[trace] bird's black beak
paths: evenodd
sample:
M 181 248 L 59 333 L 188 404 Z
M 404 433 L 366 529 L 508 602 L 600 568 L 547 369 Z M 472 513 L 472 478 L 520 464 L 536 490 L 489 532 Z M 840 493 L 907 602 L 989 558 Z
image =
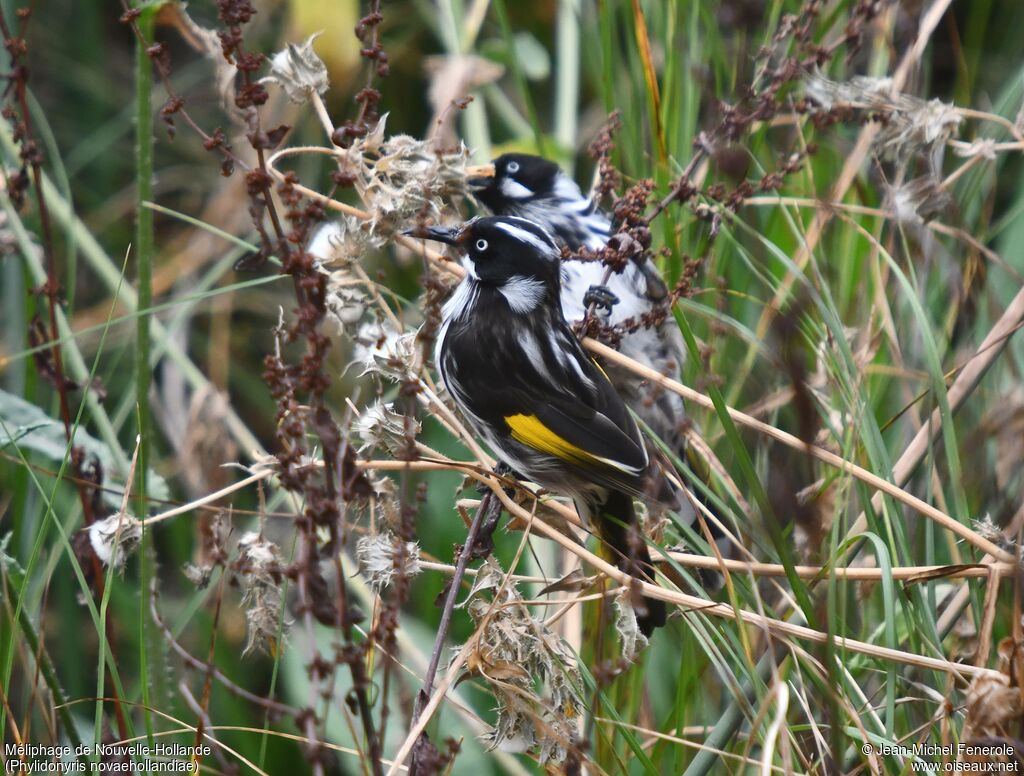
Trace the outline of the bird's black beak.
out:
M 471 166 L 466 168 L 467 181 L 466 182 L 470 191 L 481 191 L 490 187 L 494 182 L 496 172 L 494 164 L 485 164 L 481 165 Z
M 430 227 L 419 227 L 409 230 L 403 232 L 404 235 L 411 236 L 416 238 L 436 241 L 452 245 L 457 245 L 460 234 L 462 230 L 458 227 L 428 226 Z

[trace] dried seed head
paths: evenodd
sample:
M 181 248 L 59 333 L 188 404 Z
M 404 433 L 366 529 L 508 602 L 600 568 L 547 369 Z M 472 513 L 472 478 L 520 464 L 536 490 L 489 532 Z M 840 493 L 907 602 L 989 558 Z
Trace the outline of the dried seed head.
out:
M 327 285 L 324 303 L 328 321 L 334 324 L 339 334 L 350 334 L 363 317 L 367 308 L 367 295 L 363 288 L 363 280 L 357 277 L 350 269 L 352 262 L 358 259 L 366 249 L 365 241 L 360 239 L 360 232 L 346 220 L 326 224 L 320 228 L 307 249 L 317 262 L 319 271 L 327 276 Z
M 404 549 L 395 536 L 388 532 L 362 537 L 356 543 L 356 553 L 360 573 L 377 593 L 388 586 L 396 575 L 402 575 L 408 578 L 419 574 L 422 570 L 419 563 L 419 546 L 414 542 L 404 542 Z
M 963 731 L 963 741 L 988 738 L 1002 738 L 1018 727 L 1024 715 L 1024 695 L 1017 683 L 1017 669 L 1024 654 L 1024 645 L 1017 643 L 1011 636 L 999 641 L 997 651 L 998 661 L 996 666 L 1002 676 L 979 676 L 972 680 L 967 692 L 967 710 Z
M 189 581 L 195 586 L 197 590 L 203 590 L 209 585 L 214 567 L 210 565 L 198 565 L 191 563 L 185 563 L 182 568 L 182 572 Z
M 400 529 L 403 518 L 403 509 L 401 501 L 398 497 L 398 490 L 394 480 L 386 476 L 382 476 L 379 478 L 370 480 L 370 486 L 382 519 L 385 524 L 395 529 Z
M 339 334 L 350 333 L 360 321 L 367 309 L 366 301 L 367 296 L 359 287 L 336 276 L 344 273 L 332 273 L 328 282 L 327 294 L 324 301 L 328 320 L 333 324 Z
M 260 83 L 275 83 L 284 89 L 289 100 L 297 104 L 304 104 L 313 93 L 323 95 L 329 87 L 327 69 L 323 62 L 316 54 L 313 48 L 313 41 L 319 36 L 319 32 L 312 35 L 299 45 L 289 43 L 286 48 L 274 55 L 270 62 L 271 75 L 261 79 Z
M 416 355 L 415 332 L 402 333 L 387 325 L 375 321 L 362 325 L 355 337 L 354 359 L 364 367 L 361 376 L 376 374 L 395 382 L 417 380 L 415 368 Z
M 809 77 L 805 86 L 807 96 L 827 111 L 842 107 L 865 111 L 871 116 L 884 118 L 884 123 L 873 142 L 881 155 L 902 163 L 918 154 L 929 159 L 934 173 L 940 172 L 942 157 L 946 141 L 954 134 L 963 119 L 955 106 L 936 99 L 929 101 L 903 93 L 892 93 L 892 79 L 856 77 L 846 82 L 834 82 L 817 71 Z
M 938 179 L 930 174 L 907 182 L 901 185 L 887 188 L 886 207 L 891 210 L 896 221 L 906 224 L 922 224 L 934 218 L 949 208 L 952 203 L 952 198 L 948 191 L 942 188 Z
M 817 103 L 826 111 L 839 107 L 873 108 L 878 105 L 888 105 L 893 84 L 891 77 L 880 78 L 857 76 L 845 82 L 834 81 L 825 77 L 820 71 L 809 75 L 805 85 L 806 95 Z
M 562 764 L 573 741 L 576 720 L 582 708 L 581 678 L 572 652 L 560 637 L 549 630 L 543 621 L 531 615 L 516 587 L 511 581 L 505 584 L 505 573 L 493 558 L 489 558 L 481 568 L 468 598 L 464 604 L 481 631 L 476 649 L 466 662 L 469 672 L 483 678 L 489 685 L 498 705 L 494 729 L 485 738 L 492 748 L 521 751 L 537 746 L 539 762 Z
M 259 532 L 253 531 L 245 534 L 238 542 L 240 564 L 248 571 L 255 575 L 269 574 L 275 572 L 278 555 L 277 547 Z
M 628 588 L 623 588 L 614 600 L 616 615 L 615 628 L 620 640 L 623 657 L 631 662 L 635 660 L 637 654 L 648 645 L 648 638 L 640 631 L 632 601 L 632 591 Z
M 248 532 L 238 542 L 239 556 L 234 566 L 245 577 L 245 592 L 241 602 L 246 609 L 248 636 L 243 656 L 258 648 L 274 655 L 278 647 L 277 636 L 281 621 L 281 591 L 279 586 L 278 547 L 259 532 Z
M 307 249 L 308 253 L 313 256 L 319 266 L 329 268 L 346 267 L 361 257 L 368 250 L 368 243 L 365 234 L 361 228 L 362 220 L 351 216 L 345 216 L 337 220 L 325 223 L 317 230 Z
M 385 450 L 393 456 L 401 457 L 407 453 L 410 440 L 416 438 L 420 431 L 420 424 L 416 419 L 393 410 L 395 404 L 379 401 L 364 412 L 354 423 L 353 427 L 363 444 L 359 452 L 374 448 Z
M 973 528 L 976 533 L 983 538 L 989 541 L 996 542 L 1001 542 L 1005 540 L 1003 533 L 995 523 L 990 514 L 986 513 L 984 516 L 978 519 L 973 522 Z
M 453 150 L 438 150 L 431 141 L 422 141 L 406 135 L 385 136 L 386 114 L 365 137 L 357 139 L 349 148 L 339 152 L 347 171 L 351 174 L 371 216 L 369 220 L 360 222 L 359 228 L 371 245 L 379 247 L 389 243 L 396 231 L 405 228 L 411 219 L 430 219 L 437 222 L 456 216 L 449 204 L 454 197 L 465 193 L 466 167 L 469 160 L 469 151 L 461 144 Z
M 968 693 L 968 717 L 972 723 L 972 729 L 983 735 L 999 735 L 1009 723 L 1019 718 L 1024 710 L 1020 688 L 1008 686 L 1010 681 L 984 677 L 974 679 Z
M 142 534 L 140 521 L 130 515 L 119 513 L 95 522 L 87 528 L 90 545 L 97 556 L 105 566 L 113 566 L 119 570 L 123 569 L 126 559 L 138 546 Z

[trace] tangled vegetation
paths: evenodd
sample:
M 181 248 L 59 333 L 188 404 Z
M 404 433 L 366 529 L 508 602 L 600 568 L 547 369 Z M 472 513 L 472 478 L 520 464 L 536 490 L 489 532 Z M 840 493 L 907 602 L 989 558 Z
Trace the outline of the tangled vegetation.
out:
M 5 765 L 145 768 L 150 760 L 218 773 L 909 773 L 925 764 L 960 772 L 1020 768 L 1024 759 L 1020 537 L 1024 523 L 1024 218 L 1024 65 L 1016 38 L 1024 7 L 1008 0 L 750 0 L 508 3 L 504 0 L 287 0 L 160 0 L 83 8 L 67 0 L 2 1 L 0 21 L 7 61 L 0 129 L 0 274 L 0 693 Z M 578 253 L 613 272 L 653 256 L 670 288 L 663 306 L 612 329 L 591 316 L 577 332 L 591 355 L 687 399 L 686 435 L 699 466 L 679 467 L 701 516 L 692 527 L 659 510 L 643 511 L 659 577 L 639 584 L 610 564 L 569 503 L 513 478 L 471 432 L 438 382 L 432 356 L 444 301 L 463 273 L 459 263 L 406 233 L 424 224 L 459 223 L 479 211 L 466 182 L 477 166 L 510 149 L 557 159 L 612 216 L 616 231 L 605 249 Z M 615 351 L 623 332 L 677 322 L 689 353 L 680 375 L 659 375 Z M 629 590 L 668 602 L 674 616 L 648 639 L 638 629 Z M 744 548 L 723 558 L 711 526 Z

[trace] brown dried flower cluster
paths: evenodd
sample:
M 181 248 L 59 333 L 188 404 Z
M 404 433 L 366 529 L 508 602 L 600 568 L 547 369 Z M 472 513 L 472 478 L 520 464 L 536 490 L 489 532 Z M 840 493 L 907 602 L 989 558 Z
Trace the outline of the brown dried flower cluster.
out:
M 487 739 L 492 747 L 524 750 L 536 747 L 540 763 L 563 763 L 573 746 L 576 720 L 583 707 L 581 679 L 572 650 L 541 621 L 530 613 L 521 595 L 494 558 L 490 557 L 482 565 L 467 599 L 463 604 L 479 628 L 475 649 L 466 664 L 468 673 L 482 678 L 492 690 L 498 703 L 498 719 Z

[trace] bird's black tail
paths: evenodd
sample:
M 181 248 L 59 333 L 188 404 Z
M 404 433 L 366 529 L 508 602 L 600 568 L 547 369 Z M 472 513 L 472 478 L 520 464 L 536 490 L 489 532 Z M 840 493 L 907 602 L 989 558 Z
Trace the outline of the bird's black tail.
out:
M 698 508 L 691 502 L 691 498 L 718 519 L 705 521 L 712 539 L 725 559 L 734 557 L 734 546 L 719 526 L 719 522 L 725 523 L 718 509 L 700 488 L 680 488 L 665 472 L 673 469 L 673 463 L 657 449 L 649 451 L 651 462 L 644 476 L 646 494 L 655 508 L 666 508 L 674 511 L 700 534 L 700 519 L 697 514 Z M 689 469 L 704 483 L 710 483 L 710 478 L 707 463 L 697 457 L 683 439 L 674 451 L 682 465 Z M 710 592 L 716 592 L 725 584 L 722 576 L 718 571 L 703 570 L 697 575 L 703 587 Z
M 596 522 L 601 538 L 608 544 L 615 556 L 615 563 L 623 571 L 640 580 L 653 580 L 654 569 L 649 552 L 639 529 L 632 498 L 627 494 L 612 490 L 599 510 Z M 663 601 L 643 596 L 636 610 L 638 625 L 645 636 L 649 636 L 655 628 L 666 625 L 667 611 Z

